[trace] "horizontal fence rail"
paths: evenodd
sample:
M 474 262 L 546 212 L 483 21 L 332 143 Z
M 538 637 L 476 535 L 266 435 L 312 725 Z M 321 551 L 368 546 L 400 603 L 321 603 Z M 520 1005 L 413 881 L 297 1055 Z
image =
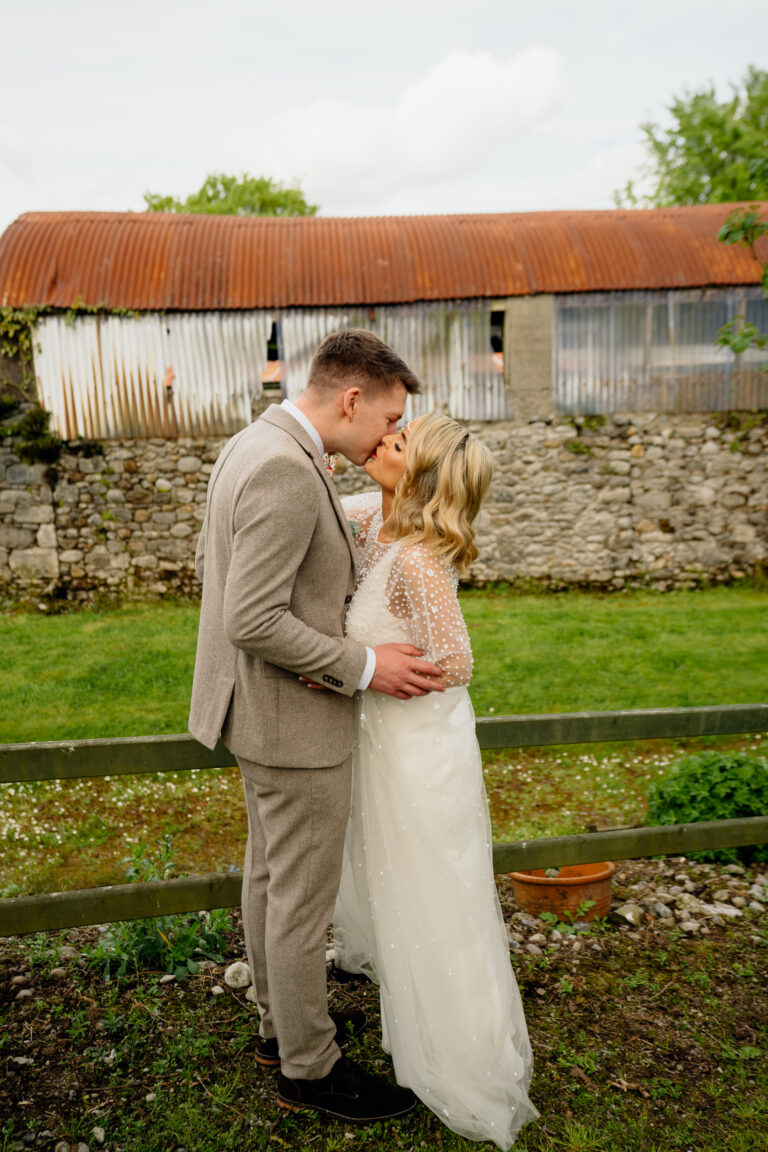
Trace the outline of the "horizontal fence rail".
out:
M 0 901 L 0 937 L 171 914 L 195 912 L 208 909 L 238 907 L 241 902 L 242 873 L 211 873 L 171 880 L 135 883 L 17 898 Z M 496 844 L 493 849 L 494 871 L 498 873 L 611 860 L 619 860 L 756 844 L 768 843 L 768 815 L 741 819 L 632 829 Z
M 477 734 L 481 748 L 509 748 L 768 732 L 768 704 L 753 704 L 734 706 L 518 716 L 478 719 Z M 224 873 L 21 897 L 0 901 L 0 937 L 240 905 L 242 873 Z M 494 868 L 496 873 L 671 854 L 768 843 L 767 816 L 656 827 L 624 829 L 493 845 Z M 0 745 L 0 783 L 20 782 L 225 767 L 235 764 L 235 759 L 221 743 L 211 752 L 186 734 L 106 740 Z
M 739 734 L 768 731 L 768 704 L 748 704 L 731 706 L 541 714 L 479 718 L 475 725 L 481 749 L 510 748 Z M 0 783 L 80 778 L 229 767 L 237 764 L 233 755 L 220 743 L 211 751 L 186 734 L 160 736 L 0 745 Z

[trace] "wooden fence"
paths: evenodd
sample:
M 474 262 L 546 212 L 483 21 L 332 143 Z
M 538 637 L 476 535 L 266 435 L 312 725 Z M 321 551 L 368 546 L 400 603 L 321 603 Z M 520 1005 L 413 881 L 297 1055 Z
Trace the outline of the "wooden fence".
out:
M 713 707 L 513 716 L 477 720 L 477 736 L 482 748 L 514 748 L 768 732 L 768 704 Z M 0 900 L 0 937 L 131 919 L 240 905 L 241 874 L 228 872 Z M 222 744 L 210 752 L 186 734 L 120 739 L 0 745 L 0 783 L 20 782 L 228 767 L 236 761 Z M 669 826 L 626 829 L 493 845 L 495 872 L 690 852 L 700 850 L 768 843 L 768 815 L 747 818 Z

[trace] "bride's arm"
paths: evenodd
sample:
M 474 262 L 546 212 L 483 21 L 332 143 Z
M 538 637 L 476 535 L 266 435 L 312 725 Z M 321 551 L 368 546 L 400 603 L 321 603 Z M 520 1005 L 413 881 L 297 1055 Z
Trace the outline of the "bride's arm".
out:
M 469 638 L 458 600 L 458 582 L 454 573 L 423 544 L 405 546 L 397 556 L 388 590 L 390 607 L 394 614 L 407 619 L 410 627 L 412 644 L 424 651 L 424 657 L 442 666 L 447 687 L 465 685 L 470 681 L 473 662 Z
M 377 490 L 341 497 L 341 503 L 350 524 L 356 548 L 361 550 L 365 547 L 369 528 L 375 513 L 381 509 L 381 491 Z

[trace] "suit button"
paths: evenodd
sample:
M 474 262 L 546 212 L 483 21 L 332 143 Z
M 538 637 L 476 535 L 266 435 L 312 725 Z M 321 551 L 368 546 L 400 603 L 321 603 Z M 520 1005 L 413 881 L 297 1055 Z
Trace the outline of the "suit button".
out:
M 345 604 L 349 604 L 350 603 L 352 599 L 352 595 L 350 594 L 345 597 Z

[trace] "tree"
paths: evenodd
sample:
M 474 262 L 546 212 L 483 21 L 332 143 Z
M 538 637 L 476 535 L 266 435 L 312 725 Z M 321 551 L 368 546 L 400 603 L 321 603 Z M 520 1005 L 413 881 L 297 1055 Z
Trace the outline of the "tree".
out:
M 143 195 L 148 211 L 170 213 L 199 213 L 246 216 L 310 216 L 316 214 L 318 206 L 307 203 L 299 187 L 290 188 L 264 177 L 253 177 L 246 173 L 239 177 L 216 173 L 208 175 L 200 190 L 187 196 L 186 200 L 181 201 L 173 197 L 148 192 Z
M 624 189 L 613 193 L 618 207 L 660 206 L 762 200 L 768 199 L 768 72 L 751 66 L 740 85 L 733 85 L 733 98 L 719 102 L 713 86 L 676 97 L 668 108 L 673 123 L 666 128 L 652 122 L 641 125 L 650 159 L 642 174 L 653 186 L 647 195 L 638 194 L 631 179 Z
M 763 263 L 757 253 L 755 245 L 760 238 L 768 233 L 768 220 L 761 217 L 758 211 L 740 209 L 730 214 L 718 233 L 718 239 L 725 244 L 739 244 L 747 247 L 761 268 L 761 282 L 764 292 L 768 297 L 768 261 Z M 763 333 L 743 316 L 735 316 L 719 330 L 716 341 L 717 346 L 730 348 L 735 355 L 739 356 L 750 348 L 764 349 L 768 344 L 768 333 Z M 768 372 L 768 365 L 763 369 Z

